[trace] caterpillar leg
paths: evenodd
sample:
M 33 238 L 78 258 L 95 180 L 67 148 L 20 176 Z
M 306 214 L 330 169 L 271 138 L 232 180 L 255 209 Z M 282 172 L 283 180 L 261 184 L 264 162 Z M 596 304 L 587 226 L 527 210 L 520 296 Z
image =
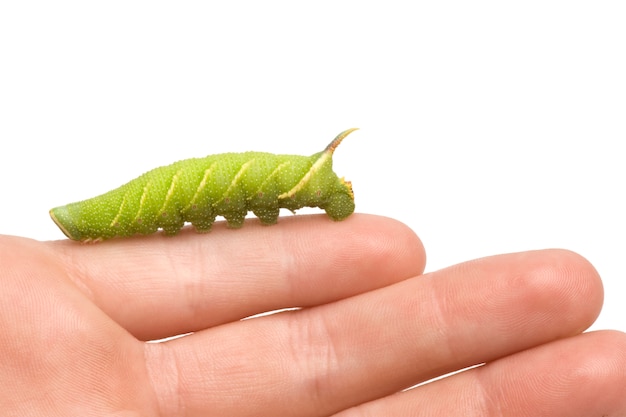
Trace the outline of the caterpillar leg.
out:
M 163 229 L 163 233 L 167 236 L 173 236 L 177 234 L 181 230 L 184 225 L 184 222 L 179 223 L 179 224 L 163 226 L 162 231 Z
M 197 233 L 206 233 L 210 232 L 211 229 L 214 222 L 215 218 L 208 218 L 206 219 L 193 221 L 192 223 Z
M 170 236 L 176 235 L 183 227 L 185 222 L 180 213 L 176 212 L 172 212 L 168 213 L 164 211 L 157 222 L 158 226 L 161 227 L 165 235 Z
M 229 228 L 233 228 L 234 229 L 242 227 L 244 222 L 247 211 L 234 211 L 236 212 L 231 212 L 227 214 L 223 214 L 223 216 L 226 220 Z
M 321 207 L 325 210 L 327 214 L 332 220 L 338 221 L 344 219 L 354 212 L 355 206 L 354 201 L 350 195 L 344 194 L 335 194 L 325 206 Z
M 197 233 L 207 233 L 210 231 L 215 220 L 216 214 L 211 206 L 207 204 L 203 207 L 198 207 L 200 206 L 193 204 L 184 214 L 185 220 L 193 225 Z
M 265 225 L 269 225 L 276 224 L 279 216 L 280 208 L 269 208 L 267 209 L 257 209 L 253 210 L 254 215 L 260 219 L 261 223 Z

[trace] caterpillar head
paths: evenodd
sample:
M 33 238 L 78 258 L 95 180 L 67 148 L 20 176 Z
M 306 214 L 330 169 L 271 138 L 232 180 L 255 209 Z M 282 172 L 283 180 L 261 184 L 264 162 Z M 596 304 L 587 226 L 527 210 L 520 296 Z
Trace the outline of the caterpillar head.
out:
M 339 186 L 335 192 L 330 197 L 328 203 L 321 207 L 326 211 L 327 215 L 333 220 L 338 221 L 345 219 L 355 211 L 354 195 L 351 182 L 341 178 L 339 181 Z

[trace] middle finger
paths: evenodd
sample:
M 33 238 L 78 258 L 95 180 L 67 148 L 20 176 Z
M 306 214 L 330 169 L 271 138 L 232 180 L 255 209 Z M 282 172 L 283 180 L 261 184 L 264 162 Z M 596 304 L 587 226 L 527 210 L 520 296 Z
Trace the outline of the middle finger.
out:
M 274 415 L 323 416 L 397 391 L 423 381 L 461 368 L 488 361 L 552 340 L 579 333 L 592 323 L 599 311 L 602 300 L 602 288 L 597 273 L 587 261 L 572 252 L 550 250 L 497 256 L 473 261 L 333 303 L 296 312 L 286 313 L 229 324 L 200 332 L 192 336 L 148 348 L 148 365 L 151 369 L 169 362 L 177 363 L 176 378 L 155 379 L 157 394 L 171 392 L 180 393 L 180 405 L 191 415 L 211 412 L 217 415 Z M 236 409 L 223 398 L 246 398 L 246 403 L 238 402 Z

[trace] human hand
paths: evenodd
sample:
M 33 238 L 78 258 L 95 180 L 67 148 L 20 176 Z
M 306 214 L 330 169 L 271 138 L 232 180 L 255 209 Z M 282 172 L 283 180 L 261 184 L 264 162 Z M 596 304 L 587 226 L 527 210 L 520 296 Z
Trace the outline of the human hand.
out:
M 424 275 L 425 255 L 419 239 L 405 226 L 391 219 L 357 214 L 342 222 L 332 223 L 322 216 L 283 217 L 279 226 L 263 227 L 252 221 L 236 232 L 217 225 L 209 236 L 186 230 L 173 239 L 156 236 L 85 245 L 67 241 L 39 242 L 15 237 L 0 236 L 1 323 L 0 350 L 0 408 L 3 416 L 344 416 L 611 416 L 626 416 L 626 339 L 622 333 L 609 331 L 581 334 L 595 319 L 602 305 L 602 285 L 594 268 L 577 254 L 559 250 L 535 251 L 480 259 Z M 395 395 L 405 388 L 444 374 L 483 362 L 487 364 Z M 293 306 L 303 309 L 244 320 L 239 319 L 258 313 Z M 194 334 L 160 343 L 144 341 L 190 332 Z

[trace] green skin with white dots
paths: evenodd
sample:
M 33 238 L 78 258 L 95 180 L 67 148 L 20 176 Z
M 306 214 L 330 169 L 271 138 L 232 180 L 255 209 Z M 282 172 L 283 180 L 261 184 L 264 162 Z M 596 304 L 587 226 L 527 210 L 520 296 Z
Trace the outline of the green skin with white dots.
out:
M 49 210 L 52 219 L 68 238 L 79 241 L 96 242 L 111 238 L 152 234 L 161 228 L 166 235 L 176 235 L 187 221 L 199 232 L 208 232 L 217 216 L 223 216 L 231 228 L 241 227 L 248 212 L 252 211 L 264 225 L 276 224 L 281 207 L 294 211 L 303 207 L 318 207 L 324 210 L 331 219 L 338 221 L 344 219 L 354 212 L 355 206 L 351 183 L 337 176 L 332 169 L 332 156 L 335 149 L 347 135 L 357 129 L 353 128 L 340 133 L 323 151 L 310 156 L 282 155 L 260 152 L 226 153 L 184 160 L 152 170 L 118 188 L 96 197 Z

